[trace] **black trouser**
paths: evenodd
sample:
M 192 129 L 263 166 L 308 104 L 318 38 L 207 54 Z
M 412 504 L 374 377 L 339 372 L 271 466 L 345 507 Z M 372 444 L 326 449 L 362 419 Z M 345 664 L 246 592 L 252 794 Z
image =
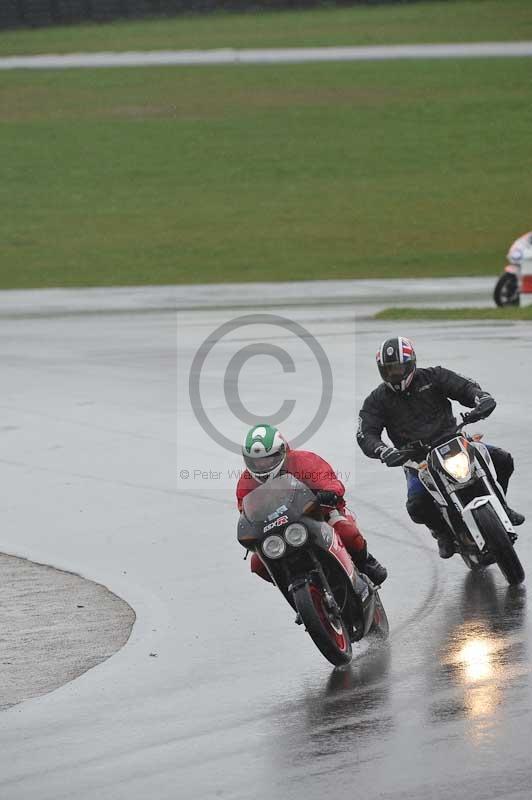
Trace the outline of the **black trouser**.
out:
M 444 521 L 434 501 L 421 482 L 418 477 L 417 470 L 405 468 L 408 490 L 406 508 L 412 520 L 419 524 L 424 524 L 436 531 L 446 529 Z M 497 474 L 498 481 L 505 495 L 508 488 L 509 480 L 514 470 L 514 463 L 511 454 L 500 448 L 487 445 Z

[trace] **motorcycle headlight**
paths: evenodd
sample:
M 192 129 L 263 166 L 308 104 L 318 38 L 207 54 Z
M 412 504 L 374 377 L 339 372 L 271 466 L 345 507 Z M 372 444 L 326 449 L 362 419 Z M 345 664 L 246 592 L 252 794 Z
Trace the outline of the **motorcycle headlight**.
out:
M 469 458 L 466 453 L 461 452 L 453 456 L 444 459 L 443 463 L 445 469 L 451 476 L 457 480 L 463 480 L 470 477 L 470 463 Z
M 263 542 L 262 547 L 263 552 L 269 559 L 276 559 L 282 557 L 286 550 L 286 544 L 283 538 L 277 535 L 268 536 Z
M 284 534 L 286 540 L 291 546 L 298 547 L 303 545 L 307 541 L 308 535 L 306 527 L 300 523 L 293 523 L 287 527 Z

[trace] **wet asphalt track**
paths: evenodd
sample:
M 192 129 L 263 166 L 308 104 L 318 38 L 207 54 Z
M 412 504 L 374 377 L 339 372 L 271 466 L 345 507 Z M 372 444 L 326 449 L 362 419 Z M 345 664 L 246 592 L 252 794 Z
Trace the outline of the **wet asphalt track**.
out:
M 197 347 L 218 325 L 244 311 L 181 311 L 177 317 L 162 303 L 143 312 L 30 316 L 0 320 L 6 392 L 2 402 L 4 431 L 0 478 L 9 491 L 2 513 L 4 549 L 77 571 L 106 584 L 134 607 L 138 618 L 130 641 L 116 656 L 52 694 L 0 714 L 0 797 L 10 800 L 80 798 L 183 800 L 218 798 L 313 800 L 325 795 L 380 798 L 529 798 L 532 781 L 529 734 L 532 718 L 530 651 L 532 631 L 525 590 L 509 591 L 495 569 L 473 581 L 459 560 L 440 562 L 431 538 L 410 524 L 405 513 L 403 475 L 365 459 L 354 447 L 354 412 L 377 379 L 373 356 L 380 341 L 397 327 L 364 318 L 372 298 L 357 306 L 292 307 L 285 313 L 318 338 L 331 363 L 335 383 L 330 414 L 307 446 L 322 452 L 346 478 L 349 496 L 374 551 L 391 572 L 382 594 L 392 627 L 389 647 L 361 648 L 350 670 L 334 672 L 292 620 L 293 614 L 279 594 L 251 574 L 235 540 L 234 479 L 226 470 L 239 469 L 238 457 L 219 448 L 200 430 L 188 403 L 188 370 Z M 489 439 L 512 449 L 519 469 L 510 490 L 513 505 L 530 515 L 528 431 L 531 329 L 523 324 L 415 324 L 400 327 L 415 340 L 421 363 L 446 363 L 480 380 L 500 401 L 493 418 L 482 425 Z M 242 402 L 255 412 L 272 412 L 284 395 L 297 398 L 293 414 L 283 428 L 289 437 L 306 424 L 316 401 L 316 368 L 304 342 L 294 345 L 287 330 L 246 326 L 212 349 L 202 383 L 207 413 L 227 435 L 238 437 L 244 427 L 227 413 L 220 381 L 232 354 L 261 335 L 292 353 L 297 373 L 284 375 L 270 357 L 256 355 L 241 371 Z M 526 569 L 531 564 L 530 525 L 524 526 L 518 546 Z M 177 417 L 177 470 L 190 472 L 175 482 Z

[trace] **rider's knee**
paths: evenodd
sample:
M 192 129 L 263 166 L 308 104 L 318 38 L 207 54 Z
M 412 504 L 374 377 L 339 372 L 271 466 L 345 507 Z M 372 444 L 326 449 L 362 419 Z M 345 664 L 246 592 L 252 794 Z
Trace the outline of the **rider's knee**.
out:
M 426 504 L 423 497 L 418 494 L 413 494 L 407 498 L 406 507 L 408 513 L 413 522 L 420 524 L 424 524 L 426 520 Z
M 505 471 L 509 478 L 513 474 L 514 470 L 514 462 L 513 458 L 511 454 L 505 451 L 501 451 L 501 453 L 504 458 L 503 463 Z
M 341 519 L 334 523 L 333 527 L 335 531 L 348 551 L 352 554 L 362 551 L 366 543 L 364 538 L 355 520 L 351 516 L 346 519 Z
M 497 474 L 499 480 L 503 486 L 507 484 L 514 471 L 514 461 L 512 455 L 508 452 L 499 448 L 490 448 L 490 452 Z

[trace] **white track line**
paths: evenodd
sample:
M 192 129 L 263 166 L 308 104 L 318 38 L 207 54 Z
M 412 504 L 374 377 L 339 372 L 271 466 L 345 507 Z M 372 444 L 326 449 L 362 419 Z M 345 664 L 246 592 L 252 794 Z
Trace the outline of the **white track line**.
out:
M 248 49 L 244 50 L 226 49 L 199 51 L 167 51 L 86 53 L 59 55 L 17 56 L 0 58 L 0 70 L 19 69 L 50 69 L 155 66 L 171 66 L 292 63 L 346 61 L 381 61 L 385 60 L 514 57 L 532 57 L 532 41 L 519 42 L 490 42 L 455 44 L 393 45 L 384 46 L 296 48 L 284 49 Z

